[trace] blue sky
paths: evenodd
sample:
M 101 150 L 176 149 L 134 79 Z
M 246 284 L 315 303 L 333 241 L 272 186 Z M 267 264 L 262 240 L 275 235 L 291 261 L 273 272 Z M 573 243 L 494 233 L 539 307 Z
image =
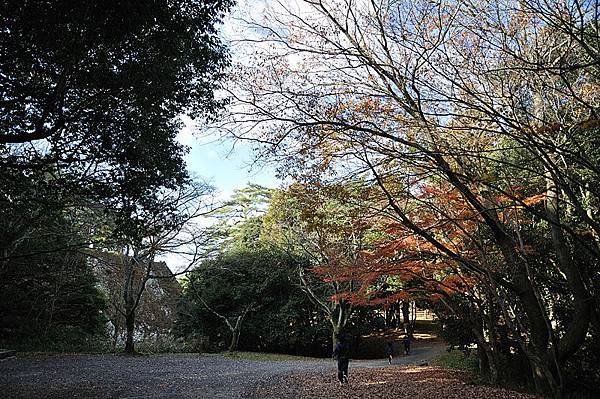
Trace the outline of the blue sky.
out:
M 272 188 L 280 187 L 280 181 L 275 178 L 275 172 L 273 166 L 265 167 L 252 166 L 254 158 L 252 147 L 249 143 L 226 141 L 220 140 L 217 135 L 209 135 L 198 130 L 189 118 L 182 115 L 182 119 L 186 126 L 179 132 L 177 140 L 191 149 L 185 158 L 188 170 L 191 174 L 203 179 L 215 187 L 217 191 L 216 196 L 217 200 L 227 200 L 236 190 L 244 187 L 250 182 Z M 172 253 L 158 255 L 157 260 L 165 261 L 173 272 L 180 272 L 188 266 L 189 262 L 186 256 Z M 212 223 L 209 219 L 203 219 L 200 223 L 208 225 Z
M 190 152 L 185 158 L 188 170 L 193 174 L 209 182 L 217 189 L 219 198 L 226 199 L 237 189 L 243 188 L 249 183 L 259 184 L 266 187 L 275 188 L 280 186 L 282 182 L 275 178 L 275 171 L 273 166 L 262 166 L 255 164 L 252 145 L 247 142 L 219 141 L 218 132 L 211 136 L 205 132 L 198 131 L 191 120 L 183 115 L 182 120 L 186 125 L 178 135 L 178 140 L 190 148 Z M 229 16 L 225 18 L 224 23 L 220 28 L 223 39 L 231 44 L 231 41 L 246 38 L 251 34 L 246 26 L 239 18 L 249 17 L 253 18 L 260 17 L 270 0 L 239 0 Z M 235 54 L 236 50 L 233 46 L 229 49 Z
M 250 143 L 240 142 L 235 143 L 231 140 L 225 141 L 221 140 L 215 135 L 208 135 L 197 130 L 192 121 L 184 117 L 185 126 L 178 135 L 178 141 L 190 147 L 190 151 L 185 158 L 188 170 L 193 174 L 207 181 L 216 188 L 221 198 L 226 198 L 236 190 L 245 186 L 250 182 L 268 187 L 275 188 L 280 185 L 280 181 L 276 178 L 273 166 L 260 166 L 255 164 L 253 150 Z

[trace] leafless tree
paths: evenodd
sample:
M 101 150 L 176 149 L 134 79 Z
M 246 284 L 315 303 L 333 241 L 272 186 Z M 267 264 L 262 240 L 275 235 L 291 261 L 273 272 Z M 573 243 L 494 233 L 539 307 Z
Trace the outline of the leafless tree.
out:
M 138 214 L 138 225 L 142 231 L 140 235 L 127 241 L 126 235 L 115 247 L 119 249 L 114 253 L 90 251 L 91 255 L 101 260 L 104 265 L 112 268 L 121 278 L 119 286 L 112 297 L 112 306 L 124 318 L 126 332 L 125 353 L 134 353 L 134 338 L 136 314 L 149 281 L 159 279 L 173 279 L 177 276 L 185 273 L 196 265 L 207 255 L 206 250 L 209 239 L 206 235 L 200 219 L 214 210 L 214 205 L 210 199 L 212 188 L 204 183 L 192 183 L 192 184 L 163 193 L 164 209 L 155 212 Z M 165 268 L 157 268 L 157 259 L 168 255 L 175 255 L 184 265 L 178 270 L 165 272 Z M 174 211 L 165 211 L 170 208 Z

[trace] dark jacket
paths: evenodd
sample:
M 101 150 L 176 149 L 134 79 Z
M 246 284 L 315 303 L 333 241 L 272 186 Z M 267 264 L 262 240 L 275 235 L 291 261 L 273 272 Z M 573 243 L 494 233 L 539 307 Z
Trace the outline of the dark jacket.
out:
M 393 344 L 389 342 L 386 348 L 386 355 L 389 356 L 393 356 Z
M 349 357 L 349 350 L 350 348 L 348 344 L 339 342 L 336 346 L 333 353 L 333 357 L 339 360 L 342 359 L 348 359 Z

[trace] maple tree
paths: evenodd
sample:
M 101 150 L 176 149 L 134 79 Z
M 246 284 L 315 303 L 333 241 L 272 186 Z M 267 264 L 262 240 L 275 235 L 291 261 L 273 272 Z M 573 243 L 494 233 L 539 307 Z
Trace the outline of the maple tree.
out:
M 348 296 L 360 288 L 360 284 L 353 271 L 361 268 L 364 263 L 361 250 L 368 247 L 377 233 L 369 229 L 369 225 L 365 221 L 369 210 L 356 206 L 368 198 L 368 191 L 360 189 L 360 185 L 315 185 L 293 184 L 286 190 L 276 193 L 266 216 L 264 229 L 262 234 L 266 239 L 284 249 L 293 257 L 303 256 L 310 260 L 308 264 L 298 263 L 297 274 L 300 286 L 326 317 L 331 325 L 332 345 L 334 349 L 340 336 L 345 334 L 354 311 L 354 305 Z

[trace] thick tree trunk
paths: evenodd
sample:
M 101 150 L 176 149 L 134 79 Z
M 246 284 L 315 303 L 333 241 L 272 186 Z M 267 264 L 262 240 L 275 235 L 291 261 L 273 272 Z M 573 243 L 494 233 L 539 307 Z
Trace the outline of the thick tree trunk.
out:
M 480 371 L 483 375 L 488 377 L 490 383 L 494 385 L 498 384 L 499 380 L 498 367 L 497 360 L 491 347 L 487 343 L 483 343 L 478 341 L 477 347 L 478 351 L 479 367 Z
M 561 370 L 557 369 L 555 363 L 549 353 L 550 328 L 547 324 L 540 304 L 529 282 L 525 283 L 525 279 L 522 275 L 520 283 L 527 287 L 525 290 L 520 290 L 518 294 L 529 323 L 531 335 L 531 345 L 523 349 L 525 352 L 531 366 L 532 375 L 536 388 L 537 392 L 546 397 L 560 398 L 562 394 L 562 385 L 560 379 Z
M 134 311 L 126 313 L 126 336 L 125 349 L 125 353 L 131 354 L 135 353 L 134 344 L 134 338 L 135 316 L 135 312 Z
M 536 355 L 528 354 L 528 358 L 531 366 L 533 379 L 535 385 L 536 391 L 544 397 L 558 399 L 563 398 L 563 387 L 557 379 L 552 370 L 550 359 L 540 357 Z
M 438 162 L 438 167 L 445 173 L 449 181 L 481 215 L 499 247 L 507 265 L 514 269 L 512 282 L 516 289 L 517 294 L 521 302 L 529 324 L 532 344 L 530 348 L 523 348 L 526 352 L 532 366 L 536 383 L 545 383 L 540 388 L 545 395 L 549 391 L 553 397 L 561 390 L 556 388 L 556 381 L 550 371 L 547 355 L 551 329 L 547 322 L 547 310 L 539 300 L 528 263 L 515 249 L 518 244 L 505 229 L 505 225 L 499 221 L 496 210 L 485 206 L 468 186 L 464 183 L 440 154 L 432 154 L 433 159 Z
M 132 259 L 127 261 L 126 277 L 124 287 L 123 296 L 125 308 L 125 322 L 126 332 L 125 353 L 134 354 L 134 344 L 133 340 L 135 323 L 135 314 L 134 289 L 133 283 L 134 277 L 134 261 Z
M 471 325 L 471 330 L 475 337 L 477 342 L 478 355 L 479 361 L 479 368 L 483 375 L 487 376 L 491 384 L 497 384 L 499 379 L 498 371 L 499 371 L 498 353 L 497 348 L 493 347 L 495 331 L 490 330 L 490 342 L 486 341 L 484 330 L 485 315 L 481 315 L 478 318 L 477 315 L 471 315 L 476 317 L 479 321 Z M 487 321 L 490 325 L 494 325 L 495 319 L 490 317 Z
M 546 211 L 549 219 L 554 223 L 550 224 L 552 242 L 556 253 L 559 267 L 564 274 L 573 295 L 574 305 L 574 311 L 572 314 L 572 320 L 561 340 L 558 353 L 558 362 L 560 367 L 580 348 L 584 341 L 590 324 L 592 309 L 592 297 L 588 292 L 582 279 L 578 266 L 572 256 L 570 250 L 566 244 L 567 241 L 560 226 L 559 189 L 553 179 L 551 174 L 547 171 L 547 190 Z

